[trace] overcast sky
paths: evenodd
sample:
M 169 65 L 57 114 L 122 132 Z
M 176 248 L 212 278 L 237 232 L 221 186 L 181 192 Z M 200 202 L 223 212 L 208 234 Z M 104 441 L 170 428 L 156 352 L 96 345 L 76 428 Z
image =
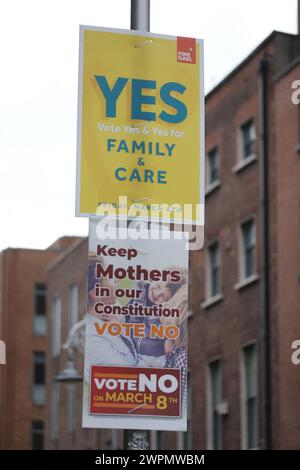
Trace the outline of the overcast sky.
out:
M 87 235 L 88 219 L 74 218 L 78 60 L 78 42 L 79 24 L 121 28 L 130 28 L 130 0 L 11 0 L 7 1 L 1 0 L 0 53 L 0 206 L 1 214 L 0 237 L 0 248 L 15 247 L 45 248 L 61 235 Z M 151 0 L 151 32 L 204 38 L 205 42 L 205 84 L 206 92 L 214 86 L 274 29 L 296 34 L 296 0 Z

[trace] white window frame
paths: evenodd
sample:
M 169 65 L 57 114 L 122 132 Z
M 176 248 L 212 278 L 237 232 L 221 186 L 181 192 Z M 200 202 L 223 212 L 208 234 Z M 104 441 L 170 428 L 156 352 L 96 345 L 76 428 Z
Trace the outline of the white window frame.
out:
M 220 186 L 221 182 L 220 177 L 220 157 L 219 146 L 217 145 L 213 147 L 206 153 L 206 166 L 205 164 L 206 170 L 206 185 L 205 194 L 207 195 Z M 209 182 L 210 166 L 210 162 L 209 155 L 212 151 L 216 151 L 218 168 L 218 178 L 212 182 Z
M 206 371 L 206 398 L 207 404 L 206 411 L 207 409 L 206 416 L 206 428 L 207 450 L 214 450 L 213 443 L 213 428 L 212 424 L 213 418 L 213 411 L 212 388 L 211 365 L 216 362 L 219 362 L 220 366 L 220 372 L 221 394 L 220 401 L 218 405 L 219 406 L 223 404 L 223 362 L 221 357 L 217 356 L 207 364 Z M 221 438 L 222 444 L 221 448 L 223 448 L 223 419 L 221 419 L 222 424 L 221 431 Z
M 59 384 L 56 380 L 52 382 L 51 395 L 51 404 L 50 423 L 51 439 L 53 440 L 57 440 L 59 435 L 59 399 L 60 391 Z
M 67 401 L 67 425 L 66 427 L 67 433 L 71 433 L 75 432 L 76 428 L 76 384 L 71 383 L 66 385 Z
M 257 160 L 257 156 L 255 150 L 252 154 L 245 158 L 242 156 L 244 155 L 243 150 L 244 152 L 243 132 L 242 128 L 249 122 L 252 121 L 253 126 L 252 127 L 252 132 L 254 132 L 253 136 L 256 143 L 257 138 L 256 129 L 255 118 L 253 117 L 249 117 L 248 119 L 242 122 L 239 126 L 237 134 L 237 160 L 236 164 L 233 168 L 232 170 L 235 174 L 251 163 Z
M 52 301 L 52 313 L 51 311 L 52 318 L 51 339 L 51 343 L 52 357 L 56 357 L 60 354 L 61 346 L 61 319 L 62 303 L 60 297 L 56 296 L 55 296 Z
M 69 289 L 69 329 L 71 329 L 78 321 L 78 301 L 79 297 L 78 286 L 77 284 L 72 284 Z
M 223 299 L 222 290 L 222 262 L 221 243 L 219 238 L 215 238 L 210 241 L 207 245 L 205 251 L 205 301 L 200 305 L 203 309 L 207 308 Z M 219 277 L 219 290 L 217 294 L 213 295 L 212 290 L 211 275 L 211 271 L 212 267 L 211 265 L 210 248 L 217 243 L 218 245 L 218 255 Z
M 258 280 L 257 267 L 257 230 L 256 219 L 255 215 L 251 214 L 245 218 L 239 223 L 238 230 L 238 282 L 235 286 L 236 289 L 240 289 Z M 246 272 L 245 247 L 243 233 L 243 225 L 251 221 L 253 224 L 254 246 L 254 268 L 253 272 L 250 276 L 246 276 Z
M 246 381 L 245 358 L 245 352 L 244 352 L 247 347 L 254 346 L 256 353 L 256 368 L 257 390 L 257 407 L 256 411 L 257 419 L 256 418 L 257 427 L 256 431 L 257 437 L 257 446 L 250 449 L 258 449 L 259 443 L 259 369 L 258 371 L 259 365 L 258 350 L 257 341 L 252 341 L 242 345 L 240 352 L 240 412 L 241 434 L 241 450 L 250 450 L 248 447 L 247 418 L 246 403 Z

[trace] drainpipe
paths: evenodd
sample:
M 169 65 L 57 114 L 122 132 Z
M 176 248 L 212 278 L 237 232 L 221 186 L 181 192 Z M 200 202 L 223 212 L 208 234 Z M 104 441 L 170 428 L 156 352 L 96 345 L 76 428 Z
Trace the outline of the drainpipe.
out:
M 270 319 L 270 268 L 269 245 L 269 180 L 268 176 L 269 166 L 269 146 L 268 123 L 268 81 L 269 63 L 267 58 L 263 58 L 260 62 L 259 67 L 259 110 L 260 144 L 260 185 L 261 231 L 261 257 L 262 261 L 261 272 L 261 331 L 262 343 L 263 365 L 263 389 L 264 397 L 263 401 L 264 431 L 264 449 L 272 449 L 272 443 L 271 402 L 271 360 Z

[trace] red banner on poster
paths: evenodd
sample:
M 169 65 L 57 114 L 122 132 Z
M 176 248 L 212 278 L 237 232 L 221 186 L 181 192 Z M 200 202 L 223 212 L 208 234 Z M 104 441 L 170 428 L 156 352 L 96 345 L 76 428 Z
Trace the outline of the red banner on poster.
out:
M 196 64 L 196 40 L 193 38 L 181 37 L 177 37 L 177 62 L 181 62 L 189 64 Z
M 152 416 L 180 417 L 180 369 L 151 368 L 123 367 L 108 367 L 93 365 L 91 369 L 90 398 L 90 414 L 119 415 Z

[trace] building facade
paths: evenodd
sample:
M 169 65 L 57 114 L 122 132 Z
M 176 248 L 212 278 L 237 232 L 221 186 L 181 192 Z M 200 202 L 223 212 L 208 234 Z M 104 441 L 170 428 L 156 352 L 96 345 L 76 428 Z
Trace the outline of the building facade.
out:
M 235 70 L 206 97 L 206 212 L 205 245 L 203 252 L 191 253 L 194 314 L 190 321 L 190 362 L 193 387 L 192 413 L 193 447 L 213 449 L 300 448 L 299 434 L 300 414 L 295 394 L 299 388 L 299 373 L 291 361 L 291 344 L 300 334 L 299 311 L 299 257 L 300 213 L 299 108 L 291 102 L 292 83 L 300 77 L 300 44 L 298 36 L 274 32 Z
M 300 373 L 291 360 L 293 342 L 300 339 L 299 305 L 300 306 L 300 109 L 292 100 L 294 82 L 300 79 L 300 36 L 273 32 L 231 73 L 206 96 L 206 221 L 204 250 L 190 253 L 191 310 L 189 320 L 189 404 L 187 433 L 151 432 L 151 447 L 158 449 L 300 449 L 300 411 L 297 400 L 300 387 Z M 64 383 L 56 380 L 68 364 L 68 351 L 62 347 L 67 341 L 70 331 L 85 316 L 88 240 L 77 237 L 60 252 L 49 250 L 42 252 L 19 250 L 8 250 L 1 255 L 0 338 L 7 342 L 7 359 L 14 362 L 15 372 L 8 376 L 7 368 L 0 366 L 1 381 L 0 390 L 1 423 L 0 448 L 29 448 L 36 437 L 36 448 L 41 440 L 41 429 L 45 429 L 45 447 L 51 449 L 122 449 L 122 431 L 81 429 L 82 382 Z M 74 357 L 74 364 L 79 374 L 83 372 L 82 345 L 79 340 Z M 47 287 L 48 335 L 35 333 L 45 328 L 42 316 L 45 309 L 45 283 Z M 26 263 L 40 256 L 43 262 L 29 269 Z M 46 360 L 46 391 L 42 392 L 43 365 Z M 36 404 L 45 392 L 47 405 Z M 14 400 L 7 400 L 10 389 Z
M 299 36 L 273 32 L 230 74 L 206 96 L 206 220 L 204 249 L 190 254 L 191 301 L 192 311 L 189 321 L 189 412 L 187 433 L 151 432 L 151 447 L 159 449 L 215 449 L 300 448 L 300 411 L 297 406 L 297 395 L 300 388 L 300 376 L 291 359 L 293 341 L 300 337 L 299 307 L 300 229 L 299 107 L 291 102 L 292 83 L 300 77 L 300 49 Z M 84 291 L 87 250 L 86 241 L 54 262 L 49 271 L 49 287 L 50 303 L 56 295 L 61 297 L 62 331 L 65 339 L 69 326 L 71 284 L 78 283 L 78 292 Z M 120 433 L 103 431 L 89 433 L 81 428 L 81 389 L 77 385 L 77 424 L 73 429 L 73 438 L 67 431 L 67 391 L 61 391 L 61 406 L 57 408 L 60 424 L 60 438 L 49 443 L 49 447 L 67 448 L 73 443 L 77 448 L 121 446 Z M 60 359 L 50 358 L 48 385 L 66 362 L 66 357 L 60 355 Z M 80 298 L 80 318 L 86 308 Z M 82 358 L 77 359 L 76 366 L 82 371 Z
M 71 328 L 84 318 L 86 311 L 87 265 L 88 253 L 88 244 L 87 239 L 79 239 L 48 265 L 47 277 L 48 291 L 48 308 L 51 313 L 51 321 L 48 339 L 47 370 L 47 394 L 48 400 L 46 426 L 47 430 L 46 445 L 48 449 L 113 449 L 122 448 L 122 431 L 82 429 L 82 380 L 72 383 L 59 382 L 57 378 L 67 365 L 68 353 L 62 346 L 67 342 Z M 83 376 L 83 349 L 84 336 L 82 336 L 83 341 L 78 348 L 74 348 L 74 360 L 77 371 Z M 85 332 L 82 328 L 79 333 Z
M 46 304 L 47 300 L 46 267 L 68 244 L 74 241 L 75 237 L 63 237 L 45 250 L 17 249 L 8 248 L 0 253 L 0 337 L 6 344 L 6 365 L 0 365 L 0 449 L 39 449 L 44 448 L 46 395 L 45 375 L 46 355 L 46 341 L 48 325 Z

